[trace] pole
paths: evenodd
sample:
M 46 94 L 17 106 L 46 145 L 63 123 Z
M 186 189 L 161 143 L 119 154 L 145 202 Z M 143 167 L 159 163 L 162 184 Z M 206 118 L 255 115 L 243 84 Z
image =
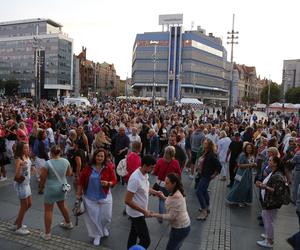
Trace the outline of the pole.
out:
M 125 91 L 126 101 L 128 101 L 128 92 L 127 88 L 128 82 L 128 76 L 127 74 L 125 85 Z
M 269 112 L 270 98 L 270 85 L 271 85 L 270 81 L 270 77 L 269 76 L 268 83 L 268 92 L 267 107 L 267 117 L 269 117 Z
M 157 54 L 157 46 L 159 43 L 159 41 L 149 41 L 151 42 L 149 43 L 154 45 L 153 63 L 153 78 L 152 95 L 152 107 L 155 108 L 155 92 L 156 88 L 155 84 L 156 70 Z
M 231 44 L 231 56 L 230 60 L 231 68 L 230 80 L 229 91 L 229 103 L 227 111 L 227 119 L 230 120 L 233 103 L 233 73 L 234 67 L 233 60 L 234 44 L 238 44 L 238 42 L 234 40 L 238 40 L 238 36 L 234 36 L 239 33 L 238 32 L 234 30 L 235 18 L 235 14 L 233 14 L 232 24 L 232 28 L 231 32 L 227 32 L 227 34 L 230 35 L 226 38 L 229 39 L 229 43 L 228 41 L 227 44 Z
M 233 82 L 233 51 L 234 45 L 233 47 L 233 42 L 231 44 L 231 57 L 230 62 L 231 66 L 230 83 L 229 101 L 229 114 L 228 118 L 229 120 L 231 115 L 232 99 L 232 94 L 233 90 L 232 92 Z M 235 14 L 233 14 L 232 29 L 232 38 L 231 36 L 232 41 L 233 41 L 234 33 L 234 28 Z
M 195 73 L 193 73 L 193 98 L 195 95 Z
M 154 107 L 155 109 L 156 94 L 156 82 L 155 84 L 156 78 L 156 58 L 157 48 L 157 44 L 155 44 L 155 51 L 154 55 L 155 53 L 154 66 Z

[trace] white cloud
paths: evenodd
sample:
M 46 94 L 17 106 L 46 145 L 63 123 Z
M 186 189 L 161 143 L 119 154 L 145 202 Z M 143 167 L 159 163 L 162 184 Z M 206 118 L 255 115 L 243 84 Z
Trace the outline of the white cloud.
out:
M 136 0 L 127 1 L 119 0 L 102 1 L 98 0 L 75 1 L 65 0 L 40 1 L 34 0 L 22 1 L 18 0 L 12 0 L 1 3 L 1 14 L 0 21 L 14 20 L 38 17 L 50 18 L 64 25 L 64 32 L 68 33 L 74 40 L 75 53 L 79 53 L 83 45 L 87 47 L 88 58 L 99 62 L 106 61 L 115 64 L 118 73 L 124 78 L 131 70 L 131 55 L 135 34 L 152 31 L 157 31 L 161 29 L 158 25 L 158 14 L 184 13 L 184 29 L 190 29 L 193 20 L 195 29 L 198 24 L 208 31 L 223 38 L 223 42 L 226 44 L 227 31 L 231 29 L 232 12 L 236 14 L 236 28 L 240 33 L 239 45 L 235 46 L 235 62 L 257 67 L 257 73 L 263 77 L 271 75 L 272 79 L 280 83 L 282 72 L 283 59 L 300 58 L 300 52 L 299 47 L 300 41 L 298 12 L 300 8 L 300 3 L 296 0 L 275 1 L 269 0 L 254 0 L 250 1 L 236 0 L 218 0 L 210 1 L 188 0 L 154 0 L 150 1 Z M 231 51 L 227 45 L 228 57 Z

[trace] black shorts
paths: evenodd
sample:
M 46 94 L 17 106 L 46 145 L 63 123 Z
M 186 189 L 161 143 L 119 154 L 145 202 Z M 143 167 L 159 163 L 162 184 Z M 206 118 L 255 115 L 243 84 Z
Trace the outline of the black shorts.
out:
M 195 164 L 196 162 L 197 156 L 197 152 L 192 151 L 191 156 L 191 160 L 192 164 Z

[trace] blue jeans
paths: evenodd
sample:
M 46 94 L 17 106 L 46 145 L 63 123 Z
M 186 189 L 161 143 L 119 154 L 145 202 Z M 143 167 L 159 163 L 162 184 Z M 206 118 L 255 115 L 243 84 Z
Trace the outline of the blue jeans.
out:
M 201 207 L 201 209 L 207 209 L 209 206 L 209 198 L 208 191 L 207 191 L 210 181 L 210 179 L 206 177 L 201 177 L 201 178 L 198 185 L 196 193 L 197 197 Z
M 166 210 L 165 209 L 165 200 L 159 198 L 159 214 L 164 214 Z M 165 196 L 169 193 L 166 188 L 160 186 L 159 190 L 163 192 Z
M 171 228 L 169 240 L 167 245 L 166 250 L 179 250 L 182 245 L 184 240 L 188 235 L 190 231 L 190 226 L 189 226 L 185 228 L 175 229 L 177 228 Z

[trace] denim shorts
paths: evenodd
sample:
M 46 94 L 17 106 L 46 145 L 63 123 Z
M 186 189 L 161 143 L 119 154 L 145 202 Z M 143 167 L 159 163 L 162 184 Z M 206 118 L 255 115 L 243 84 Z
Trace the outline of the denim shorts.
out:
M 29 197 L 30 195 L 31 197 L 31 191 L 30 184 L 21 183 L 21 184 L 15 182 L 14 185 L 14 187 L 17 193 L 17 195 L 19 199 L 25 199 Z

